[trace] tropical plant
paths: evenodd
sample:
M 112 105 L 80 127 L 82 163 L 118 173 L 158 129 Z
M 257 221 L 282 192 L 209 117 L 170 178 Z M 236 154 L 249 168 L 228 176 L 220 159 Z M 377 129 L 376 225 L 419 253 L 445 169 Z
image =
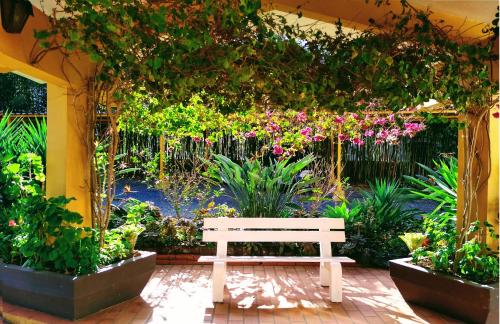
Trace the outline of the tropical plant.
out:
M 384 180 L 377 180 L 369 184 L 370 190 L 362 192 L 362 200 L 352 202 L 350 208 L 347 212 L 345 204 L 335 207 L 331 207 L 326 210 L 325 216 L 337 218 L 342 216 L 345 220 L 346 234 L 346 243 L 342 245 L 340 252 L 351 257 L 364 264 L 386 267 L 389 260 L 407 255 L 409 251 L 399 237 L 405 233 L 419 229 L 421 225 L 417 210 L 404 207 L 412 198 L 409 192 L 397 182 L 388 182 Z
M 425 215 L 423 226 L 425 234 L 419 234 L 428 237 L 427 244 L 418 247 L 412 254 L 413 262 L 420 265 L 442 272 L 455 275 L 481 283 L 488 283 L 498 281 L 499 265 L 498 251 L 492 251 L 480 238 L 487 235 L 497 240 L 498 235 L 490 223 L 477 221 L 473 222 L 463 231 L 458 232 L 456 227 L 458 168 L 456 158 L 451 158 L 434 163 L 434 169 L 424 166 L 420 166 L 427 172 L 427 176 L 411 177 L 406 177 L 418 190 L 411 191 L 420 198 L 433 200 L 439 204 L 431 213 Z M 465 239 L 460 239 L 461 233 L 465 233 Z
M 293 201 L 297 197 L 311 193 L 317 178 L 301 173 L 315 159 L 311 154 L 293 163 L 288 160 L 270 161 L 268 167 L 258 160 L 246 160 L 241 167 L 223 155 L 215 155 L 213 163 L 209 173 L 212 178 L 227 186 L 228 195 L 234 202 L 239 213 L 243 217 L 276 217 L 285 216 L 287 209 L 295 209 L 300 207 Z
M 13 118 L 11 114 L 7 112 L 1 116 L 0 121 L 0 152 L 5 153 L 13 153 L 17 152 L 17 146 L 16 144 L 18 140 L 21 127 L 21 119 L 17 118 Z
M 47 134 L 47 127 L 46 118 L 41 119 L 30 119 L 22 123 L 22 125 L 19 140 L 18 138 L 19 149 L 21 152 L 30 153 L 34 153 L 41 157 L 45 166 L 46 160 Z

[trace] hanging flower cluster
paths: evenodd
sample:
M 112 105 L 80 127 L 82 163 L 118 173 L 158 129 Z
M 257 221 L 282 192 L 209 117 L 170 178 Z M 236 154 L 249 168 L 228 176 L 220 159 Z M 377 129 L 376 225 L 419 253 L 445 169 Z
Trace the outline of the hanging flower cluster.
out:
M 237 137 L 243 139 L 257 138 L 270 140 L 273 155 L 285 157 L 293 156 L 297 152 L 302 151 L 309 145 L 323 141 L 330 136 L 334 136 L 343 142 L 349 142 L 359 146 L 364 145 L 368 139 L 373 138 L 375 144 L 387 143 L 393 145 L 398 144 L 401 137 L 413 137 L 426 128 L 422 122 L 412 120 L 413 116 L 403 112 L 386 115 L 365 113 L 346 113 L 339 115 L 324 111 L 314 111 L 310 113 L 303 111 L 297 112 L 268 111 L 264 113 L 254 113 L 242 115 L 236 114 L 230 117 L 233 133 Z M 369 103 L 366 108 L 372 108 L 373 104 Z

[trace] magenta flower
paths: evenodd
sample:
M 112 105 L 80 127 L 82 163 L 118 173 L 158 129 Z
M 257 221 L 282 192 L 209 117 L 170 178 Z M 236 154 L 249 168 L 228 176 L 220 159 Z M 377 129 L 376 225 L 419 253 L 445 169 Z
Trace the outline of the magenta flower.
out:
M 377 118 L 376 120 L 375 118 L 374 124 L 376 125 L 380 125 L 382 126 L 386 124 L 387 123 L 387 119 L 385 118 Z
M 326 136 L 319 134 L 315 134 L 317 135 L 314 135 L 312 139 L 314 143 L 315 142 L 318 142 L 323 141 L 326 137 Z
M 198 143 L 202 141 L 202 139 L 200 137 L 196 136 L 195 136 L 192 138 L 194 142 Z
M 394 123 L 395 122 L 395 118 L 394 114 L 390 114 L 388 117 L 388 119 L 390 123 Z
M 374 131 L 372 130 L 366 130 L 364 134 L 365 137 L 372 137 L 374 135 Z
M 376 145 L 379 145 L 383 143 L 383 141 L 379 139 L 378 138 L 375 142 Z
M 276 144 L 273 147 L 273 154 L 276 155 L 282 155 L 284 152 L 284 150 L 280 145 Z
M 280 126 L 273 122 L 270 122 L 266 128 L 266 130 L 270 133 L 279 132 L 281 130 Z
M 356 113 L 351 113 L 351 117 L 354 119 L 359 120 L 360 118 L 358 114 Z
M 379 139 L 385 140 L 388 137 L 389 133 L 387 130 L 383 129 L 384 130 L 379 131 L 376 136 Z
M 269 119 L 272 115 L 272 111 L 267 110 L 266 113 L 266 115 Z
M 401 136 L 401 131 L 399 127 L 394 127 L 396 128 L 392 128 L 390 131 L 390 135 L 396 136 L 397 137 Z
M 249 131 L 251 132 L 246 132 L 244 135 L 245 138 L 255 138 L 256 136 L 256 132 L 254 131 Z
M 358 146 L 361 146 L 365 144 L 365 143 L 361 138 L 357 137 L 353 139 L 352 138 L 352 143 Z
M 344 134 L 340 133 L 338 135 L 338 139 L 341 141 L 345 141 L 349 139 L 349 135 L 348 134 Z
M 306 127 L 300 130 L 301 135 L 305 136 L 309 136 L 312 132 L 312 129 L 310 127 Z
M 307 120 L 307 116 L 306 112 L 302 111 L 300 112 L 298 112 L 295 117 L 298 122 L 303 123 L 301 122 L 306 122 Z
M 336 118 L 335 116 L 334 122 L 341 124 L 343 124 L 345 120 L 343 117 L 339 116 L 337 116 Z

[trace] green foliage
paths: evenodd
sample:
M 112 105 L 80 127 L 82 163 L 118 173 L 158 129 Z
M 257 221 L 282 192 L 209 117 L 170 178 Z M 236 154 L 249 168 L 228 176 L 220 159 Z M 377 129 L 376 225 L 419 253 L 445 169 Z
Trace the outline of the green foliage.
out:
M 357 103 L 361 100 L 380 103 L 379 109 L 397 110 L 418 105 L 431 98 L 441 101 L 450 101 L 459 111 L 471 106 L 481 107 L 496 88 L 489 80 L 486 63 L 490 56 L 491 44 L 467 44 L 457 43 L 443 31 L 446 23 L 433 23 L 429 18 L 430 13 L 407 7 L 399 14 L 394 13 L 382 23 L 372 22 L 372 26 L 354 37 L 341 28 L 335 35 L 287 24 L 285 18 L 269 12 L 262 12 L 260 0 L 238 1 L 200 1 L 182 0 L 168 6 L 137 0 L 114 0 L 103 2 L 74 0 L 60 3 L 60 11 L 66 14 L 53 20 L 52 29 L 36 31 L 35 35 L 45 50 L 61 47 L 67 52 L 82 51 L 101 66 L 96 79 L 118 89 L 114 96 L 122 98 L 137 92 L 145 93 L 169 103 L 187 102 L 191 96 L 204 90 L 211 95 L 220 95 L 226 100 L 228 109 L 233 111 L 247 107 L 253 102 L 274 106 L 299 109 L 317 106 L 339 111 L 363 109 Z
M 428 172 L 426 176 L 412 177 L 405 177 L 419 190 L 411 191 L 421 199 L 429 199 L 437 202 L 438 206 L 430 213 L 425 216 L 423 228 L 428 239 L 428 244 L 415 250 L 413 254 L 413 262 L 434 270 L 458 276 L 480 283 L 488 283 L 498 281 L 499 270 L 498 251 L 492 251 L 478 238 L 486 234 L 498 240 L 498 235 L 490 224 L 477 221 L 472 223 L 465 233 L 464 243 L 459 246 L 457 244 L 459 234 L 456 228 L 457 198 L 458 170 L 458 164 L 456 159 L 451 158 L 434 163 L 434 169 L 423 166 L 421 167 Z
M 362 193 L 363 197 L 360 201 L 354 201 L 347 212 L 345 204 L 337 207 L 331 207 L 326 210 L 325 217 L 344 217 L 346 224 L 346 242 L 340 249 L 341 253 L 352 257 L 362 264 L 386 267 L 388 260 L 405 256 L 408 252 L 406 246 L 398 237 L 406 232 L 418 230 L 420 226 L 417 210 L 405 209 L 404 205 L 412 199 L 409 193 L 396 182 L 391 183 L 384 180 L 377 180 L 370 184 L 370 190 Z
M 5 154 L 9 153 L 15 155 L 19 155 L 25 153 L 34 153 L 41 157 L 44 165 L 45 164 L 46 148 L 46 141 L 47 127 L 45 119 L 26 120 L 16 117 L 9 113 L 5 113 L 0 119 L 0 151 Z
M 101 251 L 101 263 L 105 265 L 113 263 L 130 257 L 133 255 L 135 246 L 139 235 L 146 229 L 146 226 L 156 220 L 155 216 L 151 215 L 151 205 L 133 199 L 127 201 L 124 207 L 126 214 L 123 223 L 117 227 L 107 230 L 105 236 L 105 243 Z
M 300 174 L 314 159 L 311 154 L 295 162 L 284 160 L 272 162 L 267 167 L 257 160 L 252 161 L 248 160 L 241 166 L 233 162 L 227 157 L 220 155 L 215 155 L 213 164 L 210 170 L 210 176 L 227 186 L 230 198 L 236 203 L 239 214 L 243 217 L 276 217 L 285 216 L 288 209 L 295 209 L 299 207 L 293 202 L 296 197 L 310 193 L 317 179 L 308 175 Z
M 99 258 L 98 246 L 94 230 L 86 227 L 78 227 L 84 220 L 78 213 L 68 211 L 64 206 L 72 200 L 62 197 L 58 197 L 47 199 L 41 196 L 34 196 L 26 201 L 25 210 L 18 234 L 14 237 L 13 246 L 19 253 L 24 266 L 39 270 L 52 271 L 75 275 L 96 272 Z
M 23 222 L 22 215 L 26 214 L 26 206 L 29 206 L 29 199 L 42 195 L 42 186 L 45 179 L 41 158 L 33 154 L 23 154 L 16 158 L 13 156 L 0 151 L 0 258 L 5 261 L 16 262 L 19 260 L 19 254 L 12 249 L 12 241 L 20 229 L 17 225 Z

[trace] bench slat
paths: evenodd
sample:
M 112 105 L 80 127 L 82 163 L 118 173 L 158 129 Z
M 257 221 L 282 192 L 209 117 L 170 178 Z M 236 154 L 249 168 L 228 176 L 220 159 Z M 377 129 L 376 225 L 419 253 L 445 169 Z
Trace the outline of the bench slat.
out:
M 330 257 L 304 256 L 297 257 L 277 256 L 230 256 L 222 258 L 215 256 L 202 256 L 198 258 L 198 262 L 206 262 L 210 263 L 215 262 L 276 262 L 316 262 L 335 261 L 343 263 L 355 263 L 355 261 L 347 257 L 342 256 L 334 257 Z
M 203 241 L 208 242 L 215 242 L 219 241 L 232 242 L 322 242 L 345 242 L 345 231 L 330 231 L 326 232 L 312 231 L 247 231 L 249 230 L 241 231 L 234 230 L 232 231 L 203 231 Z
M 261 229 L 259 228 L 268 229 L 317 229 L 321 228 L 338 229 L 344 229 L 344 219 L 338 218 L 235 218 L 220 217 L 216 218 L 204 218 L 204 228 L 240 228 Z

